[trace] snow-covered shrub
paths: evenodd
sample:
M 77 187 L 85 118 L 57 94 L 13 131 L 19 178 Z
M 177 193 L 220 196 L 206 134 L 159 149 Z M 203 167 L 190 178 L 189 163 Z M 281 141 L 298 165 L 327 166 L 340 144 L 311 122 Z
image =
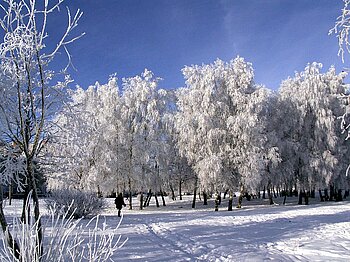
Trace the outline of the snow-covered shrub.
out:
M 104 208 L 106 204 L 104 199 L 99 197 L 95 193 L 89 192 L 85 192 L 77 190 L 71 189 L 56 189 L 51 191 L 50 197 L 46 201 L 46 205 L 48 209 L 54 210 L 59 215 L 66 214 L 70 217 L 76 218 L 91 217 L 96 215 Z
M 39 261 L 43 262 L 90 261 L 110 261 L 112 255 L 126 243 L 127 238 L 122 240 L 121 235 L 117 236 L 117 231 L 122 220 L 120 220 L 116 228 L 109 228 L 105 221 L 101 223 L 99 215 L 94 217 L 86 224 L 81 219 L 75 220 L 72 215 L 70 216 L 66 213 L 58 216 L 56 209 L 54 208 L 49 210 L 49 217 L 41 217 L 43 224 L 44 236 L 42 254 L 39 258 L 37 246 L 39 242 L 37 233 L 39 225 L 35 220 L 32 214 L 26 219 L 29 223 L 22 223 L 19 218 L 14 218 L 13 225 L 10 230 L 12 235 L 19 247 L 21 258 L 17 259 L 7 243 L 8 236 L 5 232 L 2 242 L 3 244 L 0 248 L 0 261 L 9 262 L 35 262 Z M 28 203 L 26 210 L 28 212 Z

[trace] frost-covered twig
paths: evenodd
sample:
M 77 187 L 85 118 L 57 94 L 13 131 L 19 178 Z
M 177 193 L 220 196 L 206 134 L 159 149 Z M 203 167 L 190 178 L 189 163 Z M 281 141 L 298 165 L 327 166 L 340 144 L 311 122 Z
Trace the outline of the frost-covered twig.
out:
M 330 30 L 329 29 L 329 34 L 336 34 L 336 35 L 338 39 L 338 43 L 339 47 L 338 56 L 341 56 L 343 63 L 344 61 L 344 52 L 345 54 L 344 48 L 349 54 L 350 52 L 350 47 L 349 49 L 350 43 L 349 39 L 350 27 L 350 11 L 349 7 L 350 3 L 350 0 L 344 0 L 344 6 L 342 10 L 342 14 L 338 17 L 334 27 Z

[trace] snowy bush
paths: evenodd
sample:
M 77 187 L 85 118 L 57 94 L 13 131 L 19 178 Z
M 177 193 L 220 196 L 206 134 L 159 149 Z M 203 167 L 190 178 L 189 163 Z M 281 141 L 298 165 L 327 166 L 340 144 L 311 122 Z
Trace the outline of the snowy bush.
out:
M 83 192 L 78 190 L 68 189 L 57 189 L 52 191 L 50 197 L 46 200 L 46 204 L 47 208 L 55 211 L 57 216 L 58 215 L 66 214 L 70 217 L 76 218 L 91 217 L 97 215 L 105 206 L 105 201 L 103 198 L 99 198 L 95 193 L 89 192 Z
M 74 220 L 73 215 L 69 216 L 69 212 L 61 215 L 57 215 L 57 210 L 54 208 L 49 211 L 50 215 L 41 219 L 45 222 L 43 228 L 45 233 L 45 237 L 43 241 L 43 249 L 41 250 L 42 256 L 38 255 L 38 236 L 36 232 L 40 226 L 31 215 L 26 220 L 31 222 L 26 224 L 21 222 L 18 218 L 14 219 L 11 233 L 18 245 L 21 257 L 17 259 L 7 242 L 8 238 L 7 230 L 2 241 L 3 245 L 0 249 L 0 261 L 42 262 L 51 261 L 59 262 L 72 261 L 110 261 L 110 257 L 119 249 L 124 245 L 127 239 L 122 240 L 121 235 L 115 238 L 116 232 L 120 225 L 122 218 L 116 228 L 109 228 L 104 220 L 101 225 L 100 216 L 95 216 L 85 226 L 82 222 L 82 219 Z M 27 205 L 26 211 L 30 210 Z

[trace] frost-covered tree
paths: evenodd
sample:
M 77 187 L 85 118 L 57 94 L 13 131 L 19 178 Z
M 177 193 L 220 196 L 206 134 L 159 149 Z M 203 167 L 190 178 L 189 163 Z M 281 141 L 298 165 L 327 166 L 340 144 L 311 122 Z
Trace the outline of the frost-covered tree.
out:
M 165 106 L 161 98 L 166 92 L 163 90 L 158 90 L 158 83 L 160 78 L 155 77 L 151 71 L 146 69 L 140 76 L 123 79 L 123 91 L 121 99 L 121 120 L 124 131 L 122 140 L 127 152 L 126 160 L 127 168 L 126 176 L 130 197 L 133 192 L 150 186 L 150 184 L 155 185 L 159 182 L 160 154 L 162 146 L 162 136 L 161 125 L 162 111 Z M 129 199 L 129 208 L 132 208 L 131 196 Z
M 349 53 L 350 49 L 349 48 L 350 44 L 349 40 L 350 24 L 350 8 L 349 10 L 350 0 L 343 0 L 344 4 L 341 15 L 338 17 L 334 27 L 329 31 L 329 35 L 335 33 L 338 39 L 339 49 L 338 53 L 341 57 L 344 64 L 345 59 L 344 57 L 345 49 Z M 350 120 L 349 122 L 350 116 L 349 101 L 350 101 L 348 93 L 341 96 L 342 99 L 346 101 L 347 105 L 346 110 L 340 116 L 341 122 L 341 126 L 343 133 L 347 133 L 347 141 L 350 136 Z M 345 172 L 348 174 L 350 166 L 350 164 Z
M 264 155 L 264 146 L 266 139 L 263 129 L 263 123 L 259 121 L 259 116 L 262 112 L 267 96 L 266 90 L 255 85 L 253 80 L 254 76 L 252 67 L 250 63 L 245 62 L 243 58 L 238 57 L 228 63 L 218 60 L 209 65 L 185 67 L 183 71 L 187 87 L 178 91 L 178 112 L 176 116 L 176 127 L 178 135 L 178 147 L 181 154 L 186 157 L 198 176 L 201 187 L 208 189 L 220 190 L 219 186 L 225 184 L 231 187 L 240 187 L 242 191 L 256 189 L 260 182 L 262 173 L 265 168 Z
M 0 81 L 3 97 L 0 107 L 0 117 L 1 139 L 6 141 L 6 145 L 17 147 L 24 158 L 23 174 L 25 178 L 23 185 L 28 193 L 31 189 L 34 206 L 34 217 L 38 224 L 37 231 L 38 236 L 37 255 L 40 256 L 42 249 L 42 232 L 40 218 L 39 202 L 34 174 L 34 163 L 38 158 L 42 147 L 46 139 L 46 122 L 51 110 L 55 109 L 54 101 L 66 85 L 71 81 L 67 78 L 60 82 L 56 82 L 58 76 L 49 69 L 50 64 L 60 50 L 66 51 L 69 59 L 70 56 L 66 46 L 80 37 L 72 37 L 73 31 L 76 27 L 82 14 L 79 10 L 72 16 L 68 8 L 68 22 L 66 30 L 53 50 L 48 49 L 46 43 L 48 37 L 47 28 L 48 17 L 62 5 L 63 0 L 52 3 L 47 0 L 39 3 L 34 0 L 4 0 L 1 5 L 1 16 L 0 23 L 3 39 L 0 45 L 1 77 Z M 9 244 L 18 258 L 21 252 L 15 242 L 9 236 Z M 8 225 L 1 209 L 0 216 L 0 221 L 3 231 L 7 230 Z M 23 206 L 22 220 L 26 217 Z
M 51 129 L 50 140 L 47 146 L 48 155 L 53 169 L 53 173 L 50 180 L 50 186 L 54 187 L 59 184 L 64 185 L 68 184 L 80 190 L 99 192 L 101 189 L 105 192 L 110 192 L 114 190 L 118 181 L 115 175 L 120 168 L 121 159 L 119 134 L 120 136 L 120 124 L 118 124 L 118 110 L 120 107 L 120 97 L 118 92 L 117 81 L 116 77 L 111 77 L 108 83 L 104 85 L 97 83 L 85 90 L 79 87 L 75 90 L 70 90 L 70 101 L 65 104 L 60 112 L 54 119 L 55 128 Z
M 296 73 L 295 78 L 289 78 L 283 82 L 279 91 L 281 103 L 294 112 L 289 117 L 286 115 L 284 121 L 290 131 L 284 133 L 289 144 L 289 148 L 284 150 L 283 157 L 293 162 L 289 164 L 289 168 L 293 167 L 295 181 L 300 190 L 308 190 L 317 187 L 323 187 L 336 180 L 343 173 L 339 172 L 342 168 L 339 161 L 343 156 L 339 149 L 339 128 L 336 120 L 342 109 L 338 96 L 344 93 L 345 87 L 343 80 L 346 74 L 344 73 L 336 74 L 335 68 L 331 67 L 326 73 L 319 72 L 323 65 L 315 63 L 307 65 L 304 72 Z

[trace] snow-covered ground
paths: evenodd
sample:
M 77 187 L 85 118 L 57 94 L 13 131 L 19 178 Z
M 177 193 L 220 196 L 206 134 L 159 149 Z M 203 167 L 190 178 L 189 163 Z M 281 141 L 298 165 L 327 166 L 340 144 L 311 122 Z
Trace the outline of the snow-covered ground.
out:
M 309 206 L 294 204 L 298 201 L 294 198 L 288 198 L 287 205 L 267 205 L 267 201 L 261 200 L 244 201 L 242 209 L 227 210 L 227 200 L 223 200 L 219 212 L 214 212 L 213 201 L 209 199 L 209 206 L 204 206 L 198 201 L 196 209 L 191 209 L 191 197 L 187 196 L 181 201 L 167 201 L 167 207 L 156 208 L 154 202 L 151 201 L 151 206 L 142 211 L 138 209 L 136 198 L 134 202 L 135 206 L 134 210 L 123 209 L 124 217 L 118 232 L 122 235 L 122 239 L 128 238 L 127 244 L 113 256 L 113 261 L 271 261 L 350 261 L 350 201 L 318 203 L 318 199 L 313 200 Z M 109 207 L 104 213 L 107 224 L 113 228 L 118 224 L 117 210 L 113 207 L 113 199 L 108 199 Z M 19 209 L 20 205 L 14 205 L 5 207 L 6 214 L 16 214 Z M 283 199 L 277 199 L 278 203 Z

